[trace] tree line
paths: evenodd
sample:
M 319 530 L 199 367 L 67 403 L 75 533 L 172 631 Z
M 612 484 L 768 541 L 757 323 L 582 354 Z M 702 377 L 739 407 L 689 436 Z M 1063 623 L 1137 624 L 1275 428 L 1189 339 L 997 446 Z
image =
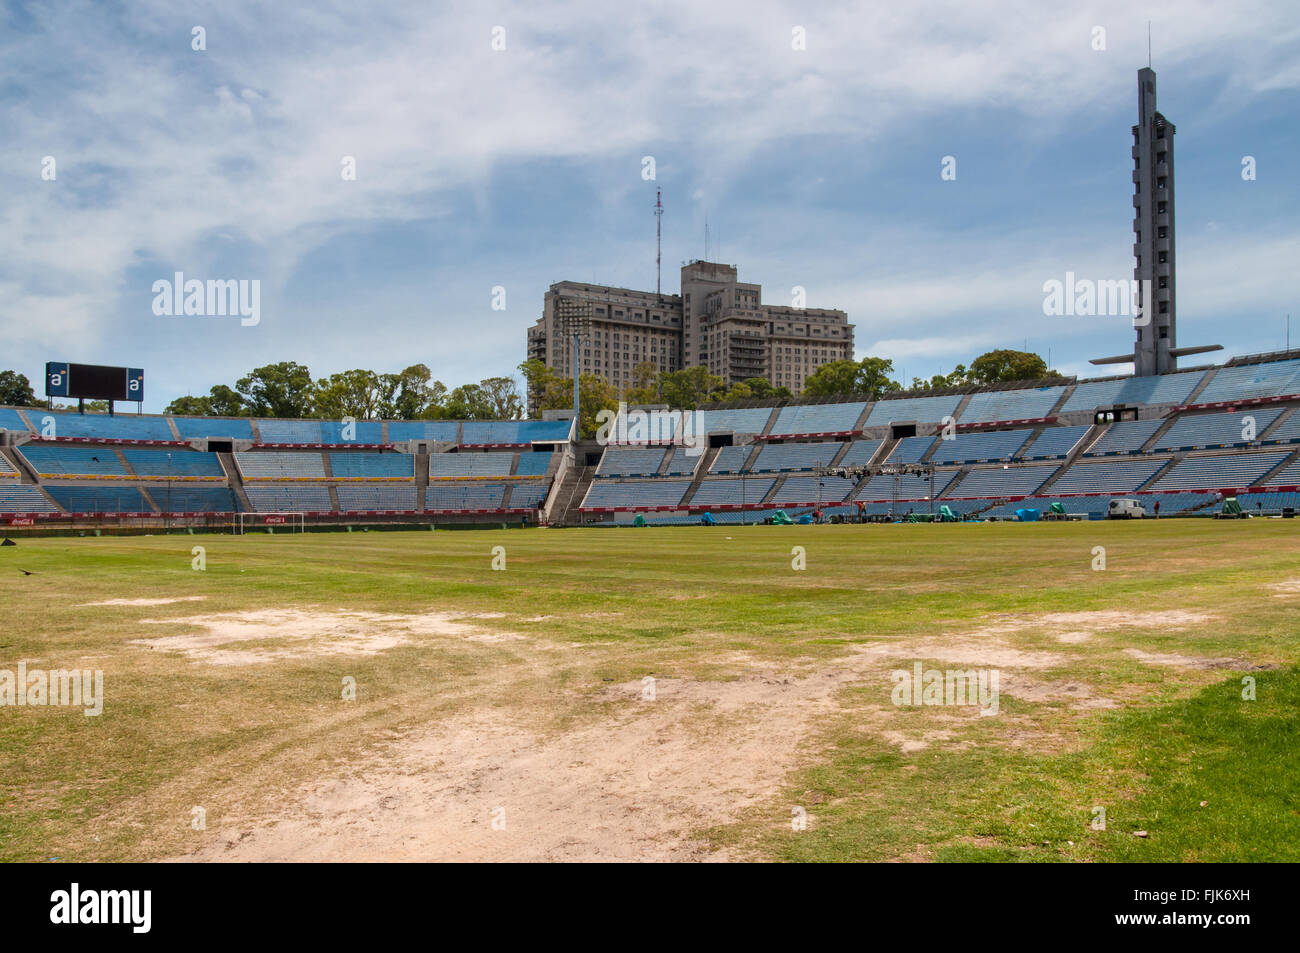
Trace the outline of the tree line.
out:
M 289 360 L 257 367 L 230 385 L 217 383 L 205 394 L 176 398 L 163 411 L 168 414 L 202 416 L 391 420 L 438 419 L 488 420 L 519 419 L 531 412 L 572 409 L 572 380 L 535 359 L 517 365 L 524 388 L 513 377 L 497 376 L 450 388 L 434 378 L 426 364 L 414 364 L 395 374 L 357 368 L 314 379 L 307 366 Z M 1059 378 L 1036 353 L 1002 349 L 984 353 L 967 365 L 958 364 L 951 373 L 913 379 L 909 389 L 894 378 L 893 362 L 877 356 L 828 362 L 809 377 L 800 396 L 833 397 L 874 400 L 904 391 L 1001 384 L 1015 381 Z M 620 390 L 602 377 L 585 373 L 580 379 L 580 430 L 585 437 L 595 435 L 597 413 L 620 404 L 660 404 L 691 411 L 707 403 L 743 400 L 783 400 L 796 395 L 759 377 L 728 385 L 702 365 L 664 372 L 651 362 L 642 362 L 633 370 L 630 384 Z M 0 372 L 0 405 L 41 406 L 25 376 L 12 370 Z M 106 402 L 88 402 L 88 411 L 106 412 Z

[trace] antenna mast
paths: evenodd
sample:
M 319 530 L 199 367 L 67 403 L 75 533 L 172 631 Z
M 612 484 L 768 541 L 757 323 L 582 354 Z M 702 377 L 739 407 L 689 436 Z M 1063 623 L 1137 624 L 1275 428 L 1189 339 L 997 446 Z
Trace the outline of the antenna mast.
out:
M 663 208 L 661 200 L 661 190 L 657 190 L 654 212 L 656 219 L 656 294 L 661 296 L 661 233 Z

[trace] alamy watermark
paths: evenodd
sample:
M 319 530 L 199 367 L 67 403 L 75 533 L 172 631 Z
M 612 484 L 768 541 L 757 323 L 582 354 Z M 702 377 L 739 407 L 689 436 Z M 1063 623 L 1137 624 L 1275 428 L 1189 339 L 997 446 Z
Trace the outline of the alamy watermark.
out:
M 210 279 L 206 281 L 184 278 L 183 272 L 175 272 L 174 280 L 160 279 L 153 283 L 152 290 L 155 296 L 152 305 L 154 316 L 241 316 L 241 326 L 257 326 L 260 322 L 260 302 L 261 298 L 260 279 Z
M 980 669 L 946 670 L 934 668 L 925 669 L 918 660 L 911 671 L 903 669 L 891 671 L 891 678 L 895 684 L 890 697 L 896 706 L 963 706 L 978 707 L 982 716 L 999 714 L 999 684 L 1000 674 L 997 669 Z
M 628 444 L 672 445 L 685 447 L 687 456 L 698 456 L 704 451 L 706 440 L 705 425 L 702 413 L 698 411 L 650 410 L 628 410 L 625 402 L 620 401 L 617 410 L 603 409 L 596 414 L 597 431 L 596 440 L 602 446 Z
M 1134 327 L 1143 327 L 1151 323 L 1147 305 L 1152 299 L 1152 283 L 1151 279 L 1105 280 L 1078 279 L 1073 271 L 1066 271 L 1064 281 L 1050 279 L 1043 284 L 1043 313 L 1047 316 L 1105 316 L 1132 315 Z
M 0 668 L 0 707 L 9 706 L 23 707 L 36 706 L 84 707 L 83 715 L 91 717 L 103 714 L 103 672 L 99 670 L 28 670 L 26 662 L 19 662 L 16 672 Z

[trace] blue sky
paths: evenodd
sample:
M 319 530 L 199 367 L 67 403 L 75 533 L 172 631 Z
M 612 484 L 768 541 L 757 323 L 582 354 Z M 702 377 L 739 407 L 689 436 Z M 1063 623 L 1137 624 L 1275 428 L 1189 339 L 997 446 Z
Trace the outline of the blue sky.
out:
M 1236 355 L 1282 348 L 1288 310 L 1300 338 L 1294 276 L 1300 244 L 1299 18 L 1292 3 L 1250 4 L 1225 14 L 1218 3 L 1098 3 L 1063 13 L 1035 3 L 928 4 L 679 3 L 223 4 L 4 2 L 0 14 L 0 364 L 27 373 L 39 391 L 47 359 L 144 366 L 150 411 L 273 360 L 301 360 L 318 376 L 358 366 L 393 371 L 420 360 L 449 386 L 515 371 L 548 284 L 565 279 L 654 288 L 654 190 L 664 190 L 664 289 L 676 292 L 681 261 L 705 256 L 705 216 L 714 242 L 708 256 L 735 264 L 773 302 L 788 303 L 792 286 L 806 287 L 808 306 L 844 308 L 855 325 L 858 354 L 888 356 L 908 379 L 944 371 L 992 347 L 1031 347 L 1068 374 L 1101 375 L 1086 360 L 1132 347 L 1126 318 L 1045 318 L 1042 283 L 1070 272 L 1096 279 L 1129 278 L 1132 268 L 1130 131 L 1150 18 L 1161 111 L 1176 124 L 1179 344 L 1221 343 Z M 262 323 L 243 328 L 236 317 L 155 317 L 152 284 L 180 269 L 187 277 L 261 280 Z M 957 158 L 957 180 L 940 180 L 942 156 Z M 1244 155 L 1256 157 L 1258 179 L 1241 180 Z M 341 178 L 342 157 L 356 157 L 356 181 Z M 644 155 L 656 157 L 656 181 L 642 180 Z M 493 286 L 506 288 L 506 310 L 491 309 Z M 41 179 L 43 157 L 56 158 L 56 180 Z M 192 50 L 193 27 L 203 26 L 207 50 Z M 492 50 L 493 28 L 504 28 L 505 50 Z M 1094 27 L 1105 28 L 1105 50 L 1093 50 Z M 806 50 L 792 49 L 795 27 L 806 35 Z

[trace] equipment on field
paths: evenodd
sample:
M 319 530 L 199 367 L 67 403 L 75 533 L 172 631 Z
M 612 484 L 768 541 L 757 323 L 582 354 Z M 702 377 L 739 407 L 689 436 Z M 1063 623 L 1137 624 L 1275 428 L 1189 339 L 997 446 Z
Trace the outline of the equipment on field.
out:
M 961 520 L 947 504 L 940 506 L 937 522 L 958 522 Z
M 784 510 L 778 510 L 773 514 L 772 521 L 773 525 L 794 525 L 794 521 L 786 514 Z
M 637 527 L 643 527 L 648 525 L 646 520 L 644 516 L 638 513 L 634 520 L 633 525 Z
M 1235 496 L 1225 498 L 1219 516 L 1222 518 L 1246 518 L 1246 515 L 1241 505 Z
M 710 512 L 705 512 L 702 516 L 700 521 L 702 525 L 706 525 L 711 526 L 716 525 L 716 521 Z
M 1032 522 L 1039 521 L 1040 515 L 1040 511 L 1035 508 L 1019 508 L 1015 511 L 1018 519 L 1022 522 Z

